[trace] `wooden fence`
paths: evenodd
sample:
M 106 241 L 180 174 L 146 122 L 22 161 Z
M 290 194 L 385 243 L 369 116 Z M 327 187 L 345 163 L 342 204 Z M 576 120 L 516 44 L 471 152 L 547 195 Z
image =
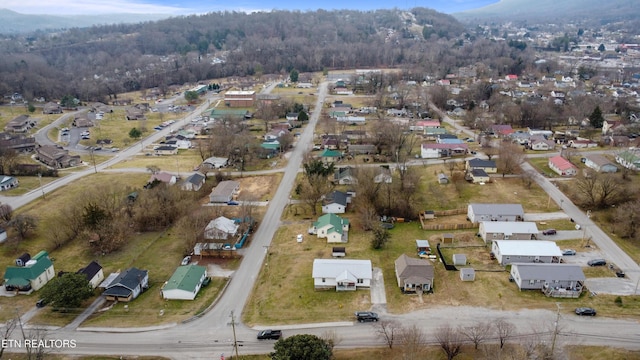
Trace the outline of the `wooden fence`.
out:
M 424 224 L 423 222 L 422 226 L 423 230 L 433 230 L 437 231 L 442 230 L 458 230 L 478 228 L 478 224 L 469 223 L 447 224 Z

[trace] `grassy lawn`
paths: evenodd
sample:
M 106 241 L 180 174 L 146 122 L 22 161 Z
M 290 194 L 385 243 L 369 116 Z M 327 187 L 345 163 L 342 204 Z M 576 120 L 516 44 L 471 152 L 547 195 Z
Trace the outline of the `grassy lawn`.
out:
M 178 155 L 168 156 L 146 156 L 143 154 L 124 160 L 112 166 L 113 169 L 134 168 L 146 168 L 150 166 L 155 166 L 164 171 L 176 173 L 189 174 L 195 172 L 194 168 L 198 166 L 202 163 L 202 159 L 196 150 L 179 150 Z

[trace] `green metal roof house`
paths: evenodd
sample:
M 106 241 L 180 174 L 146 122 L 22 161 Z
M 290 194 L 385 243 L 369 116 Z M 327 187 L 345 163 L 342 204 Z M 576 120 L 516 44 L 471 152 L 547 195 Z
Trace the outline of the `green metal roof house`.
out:
M 342 157 L 342 153 L 339 151 L 327 149 L 325 149 L 320 155 L 321 158 L 324 163 L 327 163 L 334 162 L 341 157 Z
M 194 300 L 202 285 L 207 275 L 206 267 L 192 264 L 189 265 L 181 266 L 177 268 L 169 280 L 165 284 L 162 289 L 162 295 L 164 299 L 177 300 Z
M 37 291 L 41 288 L 50 280 L 55 277 L 55 273 L 53 264 L 47 251 L 41 251 L 22 266 L 11 266 L 7 267 L 4 277 L 4 283 L 6 291 L 28 291 L 32 289 Z
M 318 238 L 327 238 L 327 243 L 345 243 L 348 241 L 349 221 L 348 219 L 344 219 L 332 213 L 321 215 L 309 230 L 309 234 L 316 234 Z

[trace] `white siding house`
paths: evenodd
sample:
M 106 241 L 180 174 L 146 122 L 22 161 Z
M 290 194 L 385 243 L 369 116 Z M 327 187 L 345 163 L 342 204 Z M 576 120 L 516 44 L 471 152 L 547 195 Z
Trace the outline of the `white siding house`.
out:
M 486 244 L 496 240 L 534 240 L 538 232 L 536 222 L 519 222 L 497 221 L 482 221 L 479 226 L 479 234 Z
M 498 262 L 504 266 L 513 263 L 559 263 L 562 256 L 562 252 L 555 242 L 551 241 L 525 240 L 518 241 L 506 240 L 494 240 L 492 246 L 492 250 Z
M 361 288 L 369 288 L 371 283 L 372 275 L 372 265 L 370 260 L 338 259 L 314 259 L 312 274 L 315 289 L 334 289 L 337 291 L 352 291 Z

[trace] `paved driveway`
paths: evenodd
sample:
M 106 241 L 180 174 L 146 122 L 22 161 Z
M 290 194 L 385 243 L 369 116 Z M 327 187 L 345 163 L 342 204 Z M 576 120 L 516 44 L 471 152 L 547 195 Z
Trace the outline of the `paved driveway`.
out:
M 386 297 L 383 274 L 381 268 L 373 268 L 373 276 L 370 288 L 370 292 L 372 307 L 375 311 L 382 312 L 386 312 Z

